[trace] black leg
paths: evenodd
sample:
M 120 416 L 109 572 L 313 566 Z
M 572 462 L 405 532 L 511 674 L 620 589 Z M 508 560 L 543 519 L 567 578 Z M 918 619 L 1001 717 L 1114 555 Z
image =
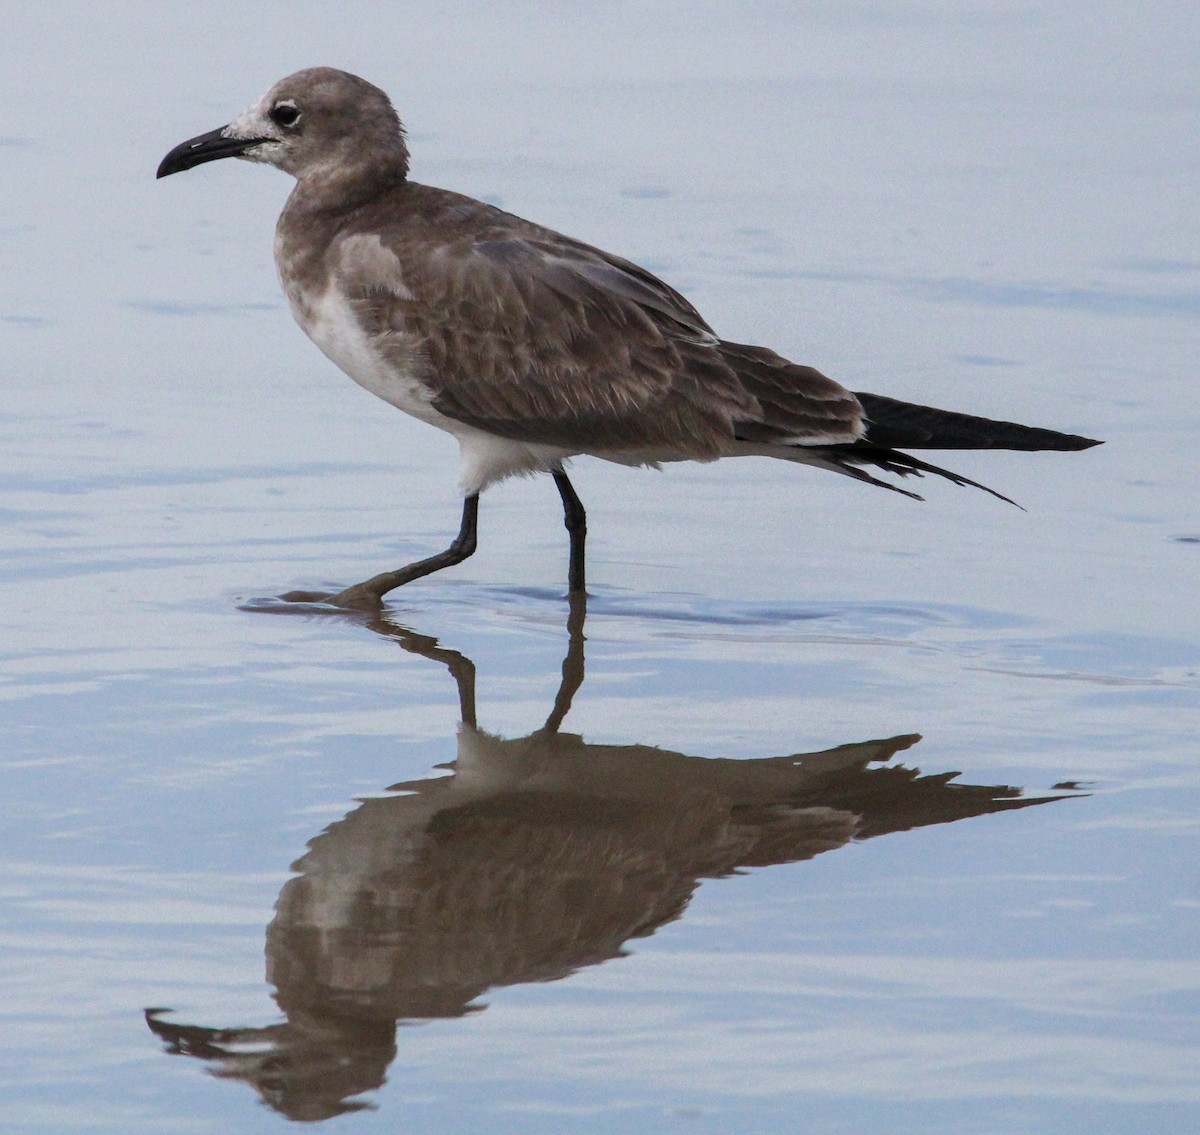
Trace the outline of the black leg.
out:
M 360 609 L 378 609 L 381 605 L 382 597 L 395 588 L 442 569 L 462 562 L 475 552 L 477 544 L 477 522 L 479 497 L 478 493 L 465 497 L 460 531 L 449 547 L 444 551 L 396 570 L 382 573 L 333 595 L 301 591 L 291 592 L 281 597 L 286 602 L 328 602 L 338 606 Z
M 560 469 L 553 474 L 564 508 L 564 524 L 569 534 L 570 552 L 568 577 L 569 591 L 572 595 L 585 593 L 585 546 L 587 527 L 585 509 L 566 474 Z

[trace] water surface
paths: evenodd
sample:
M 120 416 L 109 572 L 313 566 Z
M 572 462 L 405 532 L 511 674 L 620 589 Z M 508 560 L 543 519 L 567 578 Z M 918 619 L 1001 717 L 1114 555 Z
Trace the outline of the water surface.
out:
M 130 2 L 59 23 L 13 9 L 0 42 L 0 360 L 6 397 L 0 411 L 0 755 L 6 807 L 0 844 L 0 1090 L 7 1130 L 29 1133 L 281 1131 L 304 1119 L 341 1131 L 1154 1132 L 1194 1127 L 1200 1054 L 1197 714 L 1200 692 L 1197 479 L 1196 15 L 1175 6 L 756 5 L 753 17 L 719 5 L 347 7 L 209 5 L 182 13 Z M 403 590 L 380 621 L 243 610 L 291 588 L 343 584 L 443 547 L 458 522 L 453 445 L 354 388 L 293 328 L 270 267 L 271 229 L 287 179 L 231 161 L 155 184 L 153 168 L 175 142 L 226 121 L 286 71 L 318 62 L 348 67 L 391 90 L 409 126 L 418 178 L 481 196 L 646 264 L 686 292 L 724 336 L 769 345 L 861 389 L 1105 437 L 1106 446 L 1080 455 L 965 454 L 954 466 L 1020 501 L 1026 513 L 953 485 L 924 484 L 925 505 L 817 473 L 755 461 L 647 473 L 580 463 L 574 480 L 589 509 L 591 598 L 583 625 L 564 600 L 565 546 L 556 494 L 545 480 L 502 485 L 483 500 L 480 553 L 461 567 Z

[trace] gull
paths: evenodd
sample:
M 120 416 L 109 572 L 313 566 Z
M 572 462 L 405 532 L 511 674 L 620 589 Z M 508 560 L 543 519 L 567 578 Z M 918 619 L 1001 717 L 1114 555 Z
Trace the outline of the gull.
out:
M 1081 450 L 1100 443 L 1093 439 L 852 392 L 813 368 L 796 364 L 766 348 L 722 340 L 682 294 L 633 263 L 472 198 L 411 181 L 404 127 L 385 92 L 345 71 L 318 66 L 285 77 L 233 122 L 182 143 L 167 154 L 156 171 L 159 178 L 230 156 L 272 165 L 297 179 L 276 227 L 274 260 L 294 317 L 322 352 L 357 383 L 400 410 L 449 433 L 459 442 L 463 508 L 459 533 L 444 551 L 335 593 L 289 592 L 282 599 L 375 610 L 391 589 L 467 559 L 476 550 L 479 495 L 510 475 L 550 473 L 560 494 L 569 538 L 568 591 L 585 592 L 586 512 L 565 471 L 569 460 L 581 454 L 635 467 L 754 454 L 815 466 L 922 499 L 865 471 L 865 465 L 903 476 L 930 474 L 1007 497 L 900 449 Z

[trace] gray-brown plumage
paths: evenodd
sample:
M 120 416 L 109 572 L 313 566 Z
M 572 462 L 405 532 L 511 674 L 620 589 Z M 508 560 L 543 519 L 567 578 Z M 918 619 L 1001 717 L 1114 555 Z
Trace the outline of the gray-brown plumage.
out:
M 853 393 L 814 369 L 792 363 L 765 348 L 722 341 L 685 298 L 643 268 L 460 194 L 411 182 L 403 128 L 385 93 L 360 78 L 329 68 L 313 68 L 285 78 L 234 123 L 179 145 L 161 162 L 160 177 L 218 158 L 234 156 L 275 165 L 298 179 L 277 226 L 276 265 L 296 319 L 322 350 L 357 382 L 399 408 L 454 435 L 460 444 L 464 511 L 460 535 L 447 551 L 330 596 L 294 593 L 285 599 L 327 599 L 349 606 L 376 606 L 386 591 L 473 554 L 478 493 L 511 474 L 551 471 L 559 489 L 571 538 L 570 590 L 583 591 L 585 514 L 564 471 L 565 461 L 582 454 L 633 465 L 745 455 L 771 456 L 811 464 L 907 493 L 864 472 L 864 464 L 904 475 L 934 473 L 960 484 L 982 486 L 895 448 L 1083 449 L 1098 443 L 1089 439 Z

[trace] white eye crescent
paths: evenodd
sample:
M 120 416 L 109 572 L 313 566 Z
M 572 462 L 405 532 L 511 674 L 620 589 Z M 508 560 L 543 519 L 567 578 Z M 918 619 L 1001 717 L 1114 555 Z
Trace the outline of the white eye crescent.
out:
M 287 128 L 295 126 L 301 117 L 301 113 L 292 100 L 283 100 L 273 106 L 269 113 L 269 118 L 278 125 Z

